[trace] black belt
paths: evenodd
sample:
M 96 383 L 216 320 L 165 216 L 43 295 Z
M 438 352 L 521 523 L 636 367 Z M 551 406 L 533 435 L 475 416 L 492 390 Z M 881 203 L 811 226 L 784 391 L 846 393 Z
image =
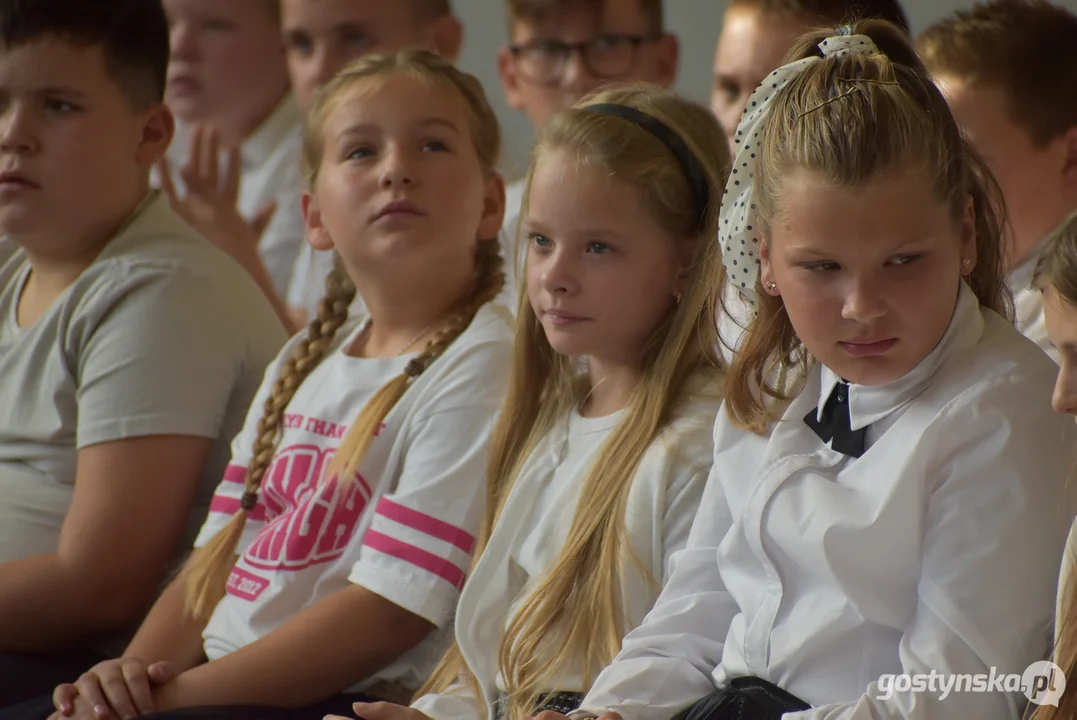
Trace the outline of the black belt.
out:
M 811 706 L 772 683 L 755 677 L 743 677 L 732 680 L 730 686 L 705 697 L 678 715 L 676 720 L 780 720 L 785 713 L 808 710 Z
M 532 710 L 532 716 L 548 710 L 566 715 L 577 710 L 585 698 L 584 693 L 552 691 L 539 696 Z M 508 699 L 506 695 L 500 693 L 495 704 L 497 720 L 508 720 Z

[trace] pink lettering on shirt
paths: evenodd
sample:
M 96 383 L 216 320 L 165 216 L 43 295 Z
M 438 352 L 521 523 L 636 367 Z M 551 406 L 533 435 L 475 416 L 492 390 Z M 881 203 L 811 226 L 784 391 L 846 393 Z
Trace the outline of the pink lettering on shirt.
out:
M 340 484 L 335 476 L 326 481 L 323 477 L 334 454 L 333 450 L 324 451 L 313 445 L 294 445 L 278 451 L 262 482 L 261 494 L 266 508 L 266 523 L 243 557 L 250 566 L 267 570 L 298 570 L 337 559 L 351 542 L 363 512 L 374 493 L 358 472 L 351 482 Z
M 253 601 L 261 594 L 270 582 L 237 567 L 231 571 L 227 584 L 227 593 L 245 600 Z

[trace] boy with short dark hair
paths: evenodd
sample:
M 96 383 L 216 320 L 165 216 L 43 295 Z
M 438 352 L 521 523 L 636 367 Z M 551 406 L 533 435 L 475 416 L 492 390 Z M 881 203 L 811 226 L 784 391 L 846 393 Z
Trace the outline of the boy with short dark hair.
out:
M 145 0 L 11 0 L 0 7 L 0 252 L 0 486 L 0 707 L 44 692 L 92 664 L 103 639 L 139 621 L 180 549 L 187 546 L 204 513 L 229 457 L 229 442 L 240 426 L 264 371 L 285 337 L 269 305 L 243 271 L 173 214 L 166 199 L 149 190 L 149 173 L 171 141 L 174 120 L 162 101 L 168 55 L 168 28 L 159 3 Z
M 1059 362 L 1058 354 L 1047 338 L 1040 291 L 1029 287 L 1043 241 L 1077 206 L 1077 15 L 1047 0 L 996 0 L 963 10 L 927 29 L 918 40 L 918 49 L 950 103 L 955 117 L 994 175 L 1005 197 L 1012 233 L 1008 259 L 1009 285 L 1015 295 L 1017 327 Z

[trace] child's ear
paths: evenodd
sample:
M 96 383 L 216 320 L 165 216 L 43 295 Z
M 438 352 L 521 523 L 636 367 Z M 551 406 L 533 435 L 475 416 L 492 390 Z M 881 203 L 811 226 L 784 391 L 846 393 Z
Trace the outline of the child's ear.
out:
M 502 229 L 506 206 L 505 184 L 502 176 L 498 173 L 493 173 L 487 182 L 483 212 L 477 234 L 477 239 L 488 239 L 497 237 Z
M 519 89 L 519 80 L 516 74 L 511 51 L 508 47 L 501 47 L 498 52 L 498 70 L 502 83 L 507 104 L 514 110 L 520 111 L 525 109 L 524 101 Z
M 170 110 L 162 103 L 156 103 L 143 113 L 141 138 L 136 153 L 136 162 L 148 170 L 164 157 L 173 138 L 175 131 L 175 120 Z
M 301 200 L 301 207 L 307 231 L 307 243 L 316 250 L 325 251 L 333 250 L 334 246 L 331 238 L 323 223 L 321 213 L 316 198 L 308 191 L 304 191 Z
M 463 42 L 464 34 L 463 26 L 458 18 L 451 13 L 446 13 L 431 22 L 431 36 L 433 50 L 444 59 L 454 64 L 458 61 Z
M 654 82 L 669 89 L 675 84 L 678 73 L 680 58 L 680 45 L 678 37 L 673 34 L 667 33 L 662 35 L 655 41 L 656 63 Z
M 759 277 L 760 283 L 768 294 L 776 295 L 780 294 L 780 290 L 776 286 L 771 260 L 771 256 L 769 242 L 764 232 L 761 231 L 759 237 L 760 276 Z M 775 283 L 772 288 L 771 283 Z
M 1062 150 L 1064 154 L 1063 175 L 1068 199 L 1071 201 L 1071 209 L 1077 209 L 1077 124 L 1066 130 L 1061 136 Z

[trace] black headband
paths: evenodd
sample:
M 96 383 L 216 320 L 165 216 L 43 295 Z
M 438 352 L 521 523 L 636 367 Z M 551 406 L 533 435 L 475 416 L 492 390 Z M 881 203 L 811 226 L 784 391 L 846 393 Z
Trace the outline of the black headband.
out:
M 584 106 L 584 110 L 598 114 L 614 116 L 627 120 L 648 131 L 667 146 L 683 167 L 695 195 L 698 218 L 697 230 L 701 233 L 706 229 L 706 214 L 710 200 L 709 182 L 701 164 L 681 137 L 673 130 L 656 118 L 630 106 L 608 103 Z

